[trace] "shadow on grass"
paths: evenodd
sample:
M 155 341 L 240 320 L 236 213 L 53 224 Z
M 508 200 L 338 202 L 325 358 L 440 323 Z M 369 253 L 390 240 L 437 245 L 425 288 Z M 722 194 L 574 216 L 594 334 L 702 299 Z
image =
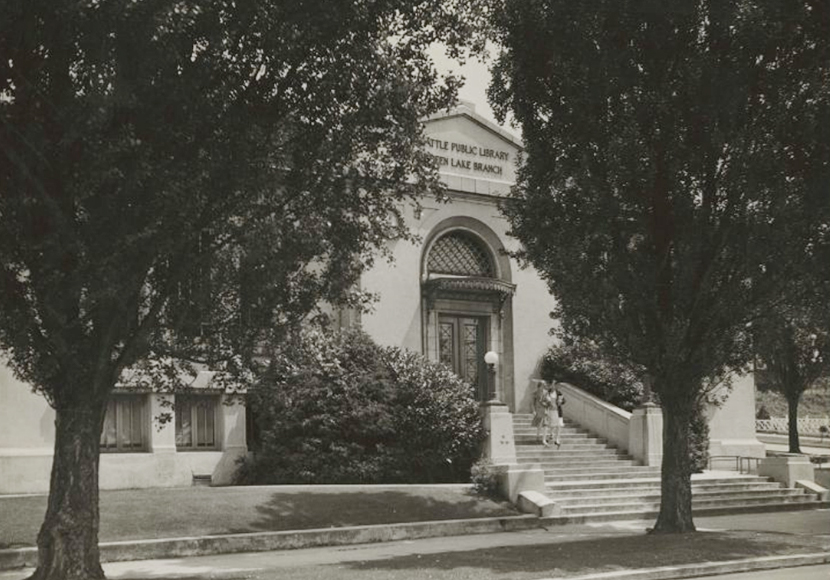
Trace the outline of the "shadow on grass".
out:
M 468 493 L 458 493 L 443 495 L 435 492 L 420 494 L 403 491 L 382 491 L 361 490 L 335 493 L 273 493 L 267 502 L 257 506 L 258 518 L 250 522 L 246 527 L 233 529 L 231 533 L 346 527 L 350 526 L 514 516 L 519 514 L 510 504 L 497 502 Z
M 505 516 L 518 515 L 511 505 L 478 497 L 456 488 L 431 488 L 416 486 L 396 488 L 351 487 L 344 489 L 308 486 L 282 489 L 247 488 L 184 488 L 110 491 L 102 494 L 100 541 L 111 541 L 218 535 L 233 533 L 298 530 L 363 525 Z M 0 503 L 0 541 L 9 547 L 33 546 L 45 511 L 46 497 L 6 499 Z

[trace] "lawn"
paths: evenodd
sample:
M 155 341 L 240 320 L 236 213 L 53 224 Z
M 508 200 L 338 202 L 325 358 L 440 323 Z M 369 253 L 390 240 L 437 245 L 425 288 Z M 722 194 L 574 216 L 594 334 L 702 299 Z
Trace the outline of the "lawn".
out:
M 512 505 L 474 496 L 468 486 L 289 486 L 199 487 L 135 490 L 102 491 L 100 505 L 100 540 L 105 541 L 211 535 L 252 532 L 290 530 L 518 515 Z M 0 549 L 33 545 L 46 508 L 46 496 L 0 497 Z

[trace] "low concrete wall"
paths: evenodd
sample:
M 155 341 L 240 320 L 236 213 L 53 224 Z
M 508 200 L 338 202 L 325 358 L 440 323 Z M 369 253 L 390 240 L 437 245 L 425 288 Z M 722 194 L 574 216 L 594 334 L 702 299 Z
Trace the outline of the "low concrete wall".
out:
M 775 480 L 786 485 L 786 487 L 793 488 L 798 480 L 815 481 L 814 467 L 807 456 L 799 454 L 783 454 L 779 456 L 768 457 L 759 461 L 757 475 L 770 477 Z
M 814 472 L 815 482 L 819 485 L 827 489 L 830 489 L 830 465 L 823 466 L 814 468 Z
M 611 444 L 620 449 L 629 452 L 630 442 L 629 443 L 631 414 L 592 395 L 567 383 L 558 383 L 560 390 L 565 395 L 566 403 L 563 410 L 565 417 L 576 422 L 583 427 L 599 435 L 608 439 Z
M 541 493 L 545 492 L 544 472 L 538 464 L 534 464 L 527 467 L 522 467 L 515 464 L 503 464 L 493 466 L 497 473 L 499 491 L 503 497 L 507 499 L 512 503 L 516 504 L 521 493 L 527 491 L 532 491 Z

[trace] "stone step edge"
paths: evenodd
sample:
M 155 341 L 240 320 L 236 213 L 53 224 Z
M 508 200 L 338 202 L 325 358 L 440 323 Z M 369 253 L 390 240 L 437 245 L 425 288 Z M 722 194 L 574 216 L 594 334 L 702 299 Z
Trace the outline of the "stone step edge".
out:
M 637 521 L 652 520 L 656 518 L 659 512 L 655 510 L 626 510 L 624 511 L 588 513 L 578 513 L 558 515 L 541 518 L 542 525 L 546 527 L 559 525 L 578 524 L 609 521 Z M 780 511 L 804 511 L 814 509 L 830 509 L 830 501 L 814 501 L 812 502 L 783 502 L 785 503 L 699 508 L 693 508 L 693 517 L 699 517 L 748 513 L 758 513 Z
M 769 505 L 814 503 L 816 499 L 805 494 L 801 496 L 789 496 L 785 497 L 771 496 L 760 496 L 756 498 L 745 498 L 692 499 L 693 514 L 698 510 L 726 508 L 737 508 Z M 641 511 L 658 513 L 660 500 L 655 501 L 639 502 L 623 502 L 600 504 L 592 504 L 560 502 L 561 508 L 567 512 L 590 514 L 611 513 L 623 511 Z
M 802 489 L 789 488 L 782 488 L 778 489 L 748 490 L 693 491 L 692 500 L 709 501 L 714 499 L 731 500 L 753 499 L 765 497 L 779 498 L 788 497 L 803 497 L 814 498 L 816 494 L 806 493 Z M 600 503 L 579 505 L 607 505 L 615 503 L 633 503 L 628 500 L 637 500 L 641 503 L 651 504 L 655 498 L 658 504 L 661 497 L 659 490 L 654 493 L 639 494 L 635 493 L 621 493 L 603 494 L 598 499 L 596 495 L 576 495 L 558 494 L 554 497 L 556 502 L 565 505 L 569 503 L 574 504 L 587 500 L 600 501 Z
M 642 484 L 660 484 L 661 480 L 658 474 L 658 477 L 625 478 L 599 480 L 583 479 L 581 480 L 575 479 L 567 481 L 548 482 L 545 487 L 562 488 L 568 486 L 577 486 L 589 488 L 600 488 L 610 486 L 617 482 L 625 486 L 635 483 Z M 746 479 L 735 477 L 736 478 L 708 479 L 692 479 L 692 486 L 719 483 L 745 483 L 759 480 L 754 478 Z M 760 481 L 765 482 L 770 481 L 762 478 Z
M 104 542 L 99 543 L 101 562 L 108 562 L 173 558 L 218 554 L 283 550 L 328 546 L 350 545 L 446 536 L 490 533 L 541 528 L 539 517 L 529 514 L 523 515 L 383 524 L 300 530 L 257 532 L 191 537 L 184 537 Z M 35 566 L 38 558 L 36 547 L 0 549 L 0 571 Z
M 607 472 L 592 472 L 588 473 L 582 472 L 566 473 L 550 470 L 543 470 L 546 485 L 557 483 L 568 483 L 576 481 L 581 481 L 574 478 L 579 477 L 589 477 L 597 481 L 601 480 L 612 481 L 614 480 L 627 481 L 642 479 L 645 474 L 640 472 L 625 472 L 618 470 Z
M 661 497 L 660 489 L 656 487 L 648 488 L 626 488 L 621 487 L 617 488 L 609 488 L 601 490 L 581 491 L 577 489 L 569 490 L 555 489 L 557 490 L 546 489 L 546 493 L 552 494 L 555 498 L 568 501 L 588 498 L 592 499 L 598 497 L 605 499 L 618 497 L 623 498 L 637 497 L 642 498 Z M 802 490 L 791 488 L 766 487 L 745 489 L 731 488 L 692 488 L 693 497 L 707 497 L 717 495 L 723 495 L 730 496 L 747 494 L 752 495 L 760 493 L 774 494 L 778 493 L 793 494 L 806 493 Z M 600 491 L 605 493 L 598 493 Z

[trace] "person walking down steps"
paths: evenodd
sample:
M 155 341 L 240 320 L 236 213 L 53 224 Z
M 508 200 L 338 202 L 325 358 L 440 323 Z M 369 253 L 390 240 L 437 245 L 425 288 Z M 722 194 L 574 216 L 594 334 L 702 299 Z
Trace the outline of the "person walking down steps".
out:
M 553 396 L 553 387 L 544 381 L 537 382 L 537 391 L 534 397 L 534 412 L 535 414 L 533 422 L 537 427 L 537 438 L 541 430 L 541 441 L 544 446 L 550 446 L 556 423 L 557 413 L 555 406 L 555 400 Z
M 565 404 L 565 398 L 559 389 L 556 382 L 554 380 L 551 387 L 551 393 L 550 398 L 552 405 L 551 405 L 555 411 L 555 416 L 552 418 L 553 426 L 554 443 L 558 449 L 561 444 L 561 430 L 564 425 L 563 407 Z
M 547 386 L 544 380 L 536 380 L 536 389 L 534 393 L 532 406 L 534 415 L 531 424 L 537 429 L 536 434 L 538 442 L 544 442 L 543 431 L 546 429 L 545 422 L 547 395 Z

